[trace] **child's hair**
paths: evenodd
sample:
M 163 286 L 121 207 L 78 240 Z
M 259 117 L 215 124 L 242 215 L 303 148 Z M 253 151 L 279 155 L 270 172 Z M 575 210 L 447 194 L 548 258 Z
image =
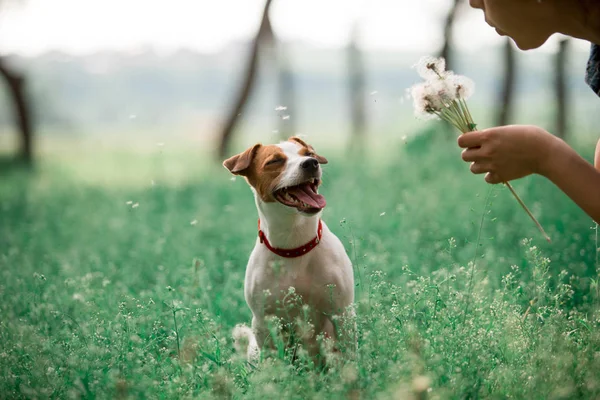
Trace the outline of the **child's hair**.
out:
M 592 27 L 592 28 L 600 30 L 600 1 L 596 0 L 578 0 L 579 3 L 584 10 L 586 15 L 586 23 Z

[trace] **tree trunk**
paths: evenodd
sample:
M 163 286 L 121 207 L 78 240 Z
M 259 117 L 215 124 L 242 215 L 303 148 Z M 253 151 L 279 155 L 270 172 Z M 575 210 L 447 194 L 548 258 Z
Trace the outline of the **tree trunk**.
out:
M 514 93 L 516 74 L 516 70 L 515 51 L 510 39 L 506 38 L 504 43 L 503 50 L 504 75 L 503 80 L 503 85 L 500 94 L 500 107 L 496 122 L 497 127 L 506 125 L 511 121 L 513 114 Z
M 280 115 L 278 115 L 279 121 L 279 135 L 283 141 L 295 133 L 296 121 L 298 116 L 295 101 L 295 91 L 294 80 L 289 61 L 283 43 L 280 42 L 275 48 L 277 52 L 277 60 L 278 88 L 279 92 L 278 97 L 281 105 L 288 108 Z
M 556 55 L 555 62 L 555 81 L 556 111 L 555 132 L 557 136 L 563 139 L 566 139 L 568 135 L 568 100 L 567 77 L 567 66 L 570 43 L 570 39 L 566 38 L 559 41 L 559 49 Z
M 352 37 L 351 42 L 348 47 L 349 94 L 350 98 L 351 121 L 352 125 L 351 130 L 350 148 L 353 150 L 363 150 L 366 126 L 365 91 L 365 70 L 363 57 L 361 51 L 357 46 L 358 26 L 355 26 Z
M 29 164 L 33 161 L 33 148 L 32 139 L 33 133 L 32 118 L 32 114 L 25 90 L 25 78 L 5 64 L 0 57 L 0 74 L 6 82 L 13 105 L 16 127 L 21 139 L 20 157 L 24 161 Z
M 218 155 L 221 160 L 226 157 L 233 134 L 233 132 L 239 120 L 239 117 L 246 105 L 255 83 L 257 73 L 261 43 L 267 38 L 272 36 L 272 31 L 269 18 L 269 9 L 273 0 L 266 0 L 263 11 L 261 24 L 254 40 L 244 75 L 244 79 L 239 92 L 220 135 L 220 142 L 218 150 Z
M 444 42 L 442 48 L 440 52 L 440 57 L 443 57 L 446 61 L 446 65 L 448 70 L 452 70 L 453 66 L 453 56 L 452 52 L 453 42 L 453 30 L 454 24 L 459 6 L 463 0 L 453 0 L 453 4 L 450 9 L 446 17 L 445 21 L 443 34 L 444 36 Z

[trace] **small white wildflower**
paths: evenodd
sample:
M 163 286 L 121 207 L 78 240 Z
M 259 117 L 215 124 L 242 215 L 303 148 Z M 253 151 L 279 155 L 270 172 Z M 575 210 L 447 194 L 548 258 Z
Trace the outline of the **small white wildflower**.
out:
M 84 301 L 84 296 L 82 294 L 78 293 L 74 293 L 72 297 L 73 299 L 74 300 L 82 302 Z

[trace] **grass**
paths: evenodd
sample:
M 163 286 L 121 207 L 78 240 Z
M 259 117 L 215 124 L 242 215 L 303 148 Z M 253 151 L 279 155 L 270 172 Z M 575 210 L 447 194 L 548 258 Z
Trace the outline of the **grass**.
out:
M 242 180 L 232 180 L 224 169 L 199 163 L 195 155 L 170 154 L 168 147 L 147 159 L 148 169 L 126 185 L 117 168 L 87 161 L 66 166 L 55 161 L 44 163 L 36 174 L 11 170 L 0 176 L 0 398 L 406 398 L 570 398 L 598 398 L 600 394 L 600 295 L 595 232 L 590 219 L 544 179 L 532 178 L 514 183 L 515 188 L 554 240 L 548 245 L 505 187 L 492 187 L 468 172 L 454 143 L 432 138 L 435 132 L 409 142 L 390 145 L 385 157 L 348 158 L 329 152 L 322 191 L 329 201 L 323 218 L 346 246 L 356 268 L 358 351 L 356 356 L 343 354 L 327 371 L 312 367 L 308 361 L 293 363 L 285 352 L 277 352 L 257 365 L 248 365 L 233 349 L 231 330 L 238 322 L 250 323 L 250 313 L 242 296 L 245 265 L 256 236 L 256 214 L 251 194 Z M 188 176 L 171 180 L 168 165 L 189 160 Z M 128 159 L 124 154 L 117 164 L 127 169 Z

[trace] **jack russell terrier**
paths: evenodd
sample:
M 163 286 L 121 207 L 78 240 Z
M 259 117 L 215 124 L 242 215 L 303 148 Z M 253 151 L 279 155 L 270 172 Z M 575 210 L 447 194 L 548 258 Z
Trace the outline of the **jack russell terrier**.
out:
M 352 264 L 341 242 L 321 219 L 321 213 L 326 204 L 324 196 L 318 193 L 322 172 L 320 164 L 327 164 L 326 158 L 318 155 L 312 147 L 297 137 L 292 137 L 288 141 L 273 145 L 256 144 L 242 153 L 225 160 L 223 164 L 232 174 L 245 177 L 254 194 L 258 213 L 258 238 L 248 261 L 245 278 L 245 299 L 253 314 L 252 329 L 240 324 L 232 331 L 238 351 L 245 351 L 249 361 L 256 361 L 262 347 L 269 346 L 269 330 L 267 318 L 271 316 L 281 318 L 284 326 L 295 323 L 296 319 L 306 315 L 306 309 L 296 304 L 288 307 L 289 293 L 295 293 L 308 308 L 313 329 L 308 332 L 287 332 L 300 338 L 308 354 L 314 357 L 320 354 L 316 336 L 320 333 L 329 338 L 336 339 L 338 327 L 334 316 L 343 316 L 354 300 L 354 281 Z

